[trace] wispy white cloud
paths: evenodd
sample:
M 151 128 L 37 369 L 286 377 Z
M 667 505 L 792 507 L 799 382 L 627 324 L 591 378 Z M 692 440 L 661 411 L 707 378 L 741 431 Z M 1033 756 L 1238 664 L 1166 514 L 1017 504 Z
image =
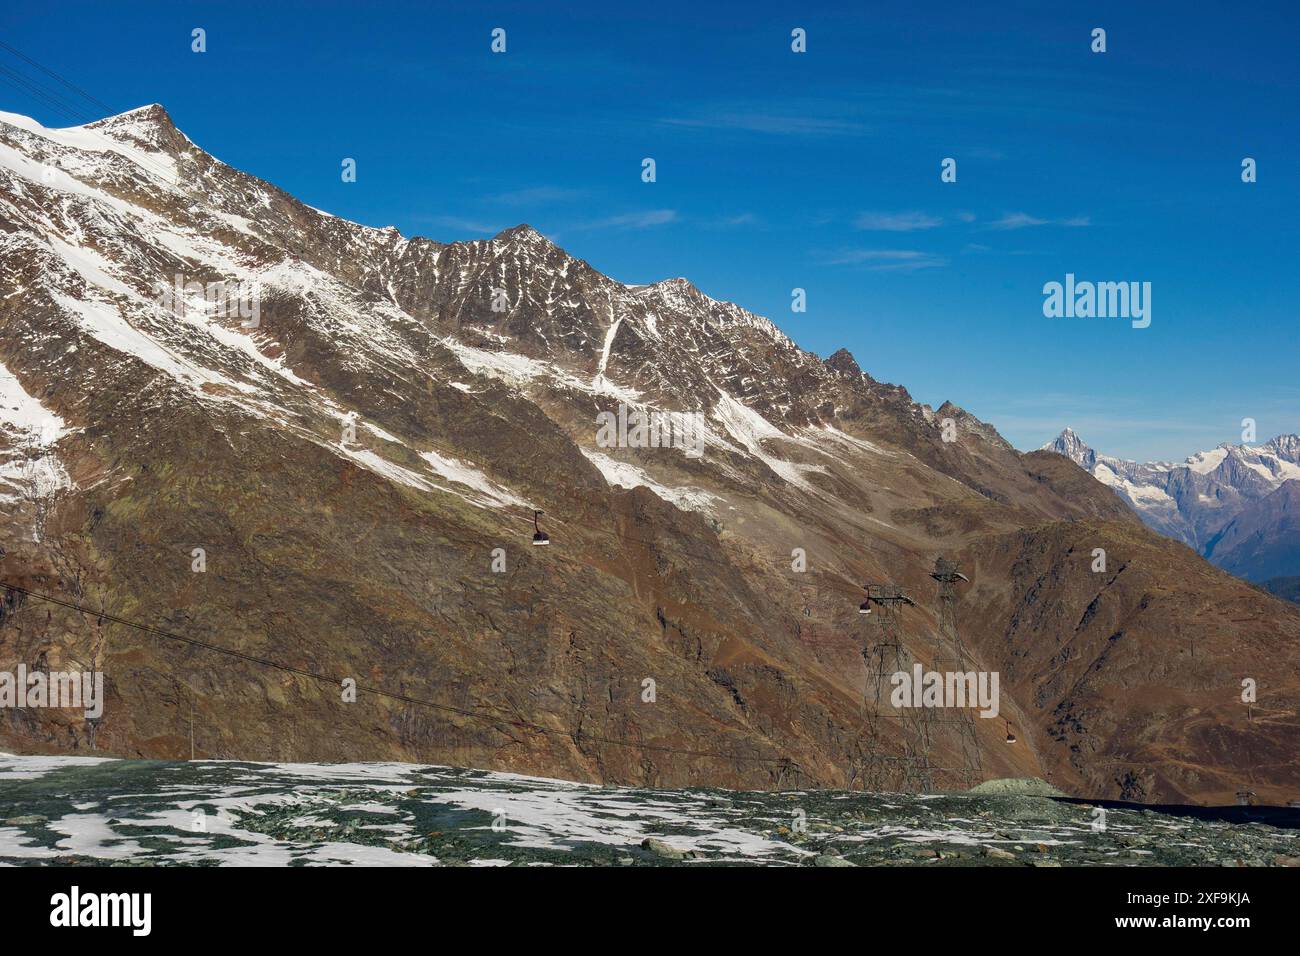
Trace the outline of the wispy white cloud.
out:
M 413 221 L 426 223 L 455 231 L 459 233 L 466 233 L 484 235 L 495 235 L 507 226 L 488 223 L 482 221 L 452 216 L 438 215 L 440 216 L 413 216 Z
M 731 216 L 723 217 L 716 221 L 716 225 L 727 227 L 731 227 L 756 224 L 759 218 L 752 213 L 747 212 Z
M 931 229 L 939 226 L 943 223 L 943 219 L 921 212 L 914 211 L 894 213 L 874 212 L 865 212 L 859 215 L 854 223 L 855 228 L 867 231 L 881 231 L 902 232 Z
M 513 206 L 523 206 L 572 201 L 583 198 L 588 195 L 588 190 L 554 186 L 541 186 L 500 193 L 486 198 L 490 202 Z
M 667 125 L 686 128 L 725 130 L 780 135 L 807 136 L 847 135 L 864 133 L 869 128 L 856 120 L 816 115 L 797 108 L 788 111 L 774 112 L 762 110 L 715 110 L 695 116 L 664 117 L 659 121 Z
M 1000 218 L 991 222 L 986 227 L 990 229 L 1006 231 L 1045 225 L 1055 225 L 1069 227 L 1084 227 L 1090 225 L 1090 218 L 1086 216 L 1079 216 L 1062 219 L 1050 219 L 1038 217 L 1022 212 L 1011 212 L 1005 214 Z
M 578 230 L 621 229 L 644 229 L 667 224 L 678 220 L 677 210 L 669 209 L 657 209 L 623 214 L 577 224 L 571 228 Z
M 1005 213 L 1000 219 L 990 222 L 988 228 L 1002 230 L 1012 230 L 1035 226 L 1045 225 L 1048 220 L 1032 216 L 1023 212 Z
M 873 271 L 910 271 L 945 266 L 948 261 L 945 257 L 918 250 L 882 250 L 853 249 L 845 250 L 830 257 L 827 262 L 832 265 L 858 265 Z
M 734 229 L 744 227 L 752 227 L 757 228 L 762 225 L 762 219 L 752 212 L 744 212 L 732 215 L 723 215 L 699 220 L 700 227 L 712 230 Z

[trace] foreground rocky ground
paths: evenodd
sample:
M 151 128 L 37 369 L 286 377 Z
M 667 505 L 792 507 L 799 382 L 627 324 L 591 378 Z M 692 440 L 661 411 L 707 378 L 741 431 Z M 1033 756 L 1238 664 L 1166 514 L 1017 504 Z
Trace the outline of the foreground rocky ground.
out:
M 1248 808 L 1159 812 L 1128 806 L 1097 806 L 1046 796 L 1050 788 L 1032 781 L 994 781 L 969 794 L 910 795 L 823 791 L 762 792 L 609 788 L 507 774 L 404 764 L 267 764 L 207 761 L 175 762 L 0 756 L 0 865 L 617 865 L 1005 866 L 1294 865 L 1300 862 L 1300 812 Z

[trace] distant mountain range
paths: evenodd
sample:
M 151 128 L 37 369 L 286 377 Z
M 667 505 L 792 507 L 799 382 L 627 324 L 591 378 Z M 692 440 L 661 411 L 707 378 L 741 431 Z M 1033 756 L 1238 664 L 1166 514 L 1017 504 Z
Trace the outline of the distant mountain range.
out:
M 1067 456 L 1118 493 L 1151 528 L 1183 542 L 1220 567 L 1282 595 L 1294 594 L 1295 588 L 1286 589 L 1285 579 L 1300 576 L 1300 435 L 1281 435 L 1262 445 L 1222 444 L 1211 450 L 1196 453 L 1181 463 L 1129 461 L 1101 454 L 1092 449 L 1069 427 L 1043 448 Z

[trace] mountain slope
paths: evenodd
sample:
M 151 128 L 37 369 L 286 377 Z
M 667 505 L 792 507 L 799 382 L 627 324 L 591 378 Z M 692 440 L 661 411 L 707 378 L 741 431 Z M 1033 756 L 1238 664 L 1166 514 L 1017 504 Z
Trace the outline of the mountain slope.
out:
M 1264 497 L 1248 504 L 1207 544 L 1207 557 L 1215 564 L 1246 579 L 1260 582 L 1289 575 L 1300 569 L 1300 480 L 1290 479 Z
M 904 584 L 918 601 L 902 620 L 907 655 L 929 667 L 940 659 L 930 569 L 939 554 L 958 558 L 971 573 L 962 629 L 979 669 L 1006 672 L 1001 710 L 1022 743 L 1007 747 L 1003 721 L 975 720 L 986 778 L 1051 774 L 1062 789 L 1108 796 L 1229 802 L 1243 774 L 1258 773 L 1253 789 L 1280 798 L 1300 782 L 1284 741 L 1294 740 L 1300 613 L 1151 534 L 1111 492 L 1053 454 L 1018 455 L 992 428 L 950 403 L 935 410 L 863 372 L 845 351 L 824 360 L 800 349 L 770 322 L 675 279 L 640 287 L 617 283 L 523 225 L 485 241 L 442 244 L 338 220 L 208 156 L 153 105 L 74 130 L 48 130 L 23 117 L 0 114 L 0 579 L 95 610 L 89 615 L 10 592 L 0 614 L 0 667 L 94 668 L 105 673 L 107 705 L 98 722 L 56 709 L 0 711 L 0 740 L 12 749 L 165 757 L 200 756 L 279 760 L 403 759 L 651 785 L 845 786 L 859 779 L 863 758 L 864 645 L 879 629 L 857 612 L 863 581 Z M 684 426 L 697 443 L 620 447 L 601 442 L 597 415 L 621 409 Z M 1231 727 L 1241 674 L 1267 674 L 1254 722 L 1233 731 L 1232 747 L 1203 739 L 1205 722 Z M 133 620 L 289 668 L 277 669 L 118 624 Z M 1129 693 L 1135 676 L 1170 689 L 1159 709 Z M 953 767 L 959 741 L 941 728 L 931 763 Z M 1112 572 L 1093 573 L 1091 546 L 1108 548 Z M 531 547 L 535 508 L 552 546 Z M 1204 613 L 1205 600 L 1251 625 Z M 344 677 L 358 682 L 355 703 L 340 693 Z

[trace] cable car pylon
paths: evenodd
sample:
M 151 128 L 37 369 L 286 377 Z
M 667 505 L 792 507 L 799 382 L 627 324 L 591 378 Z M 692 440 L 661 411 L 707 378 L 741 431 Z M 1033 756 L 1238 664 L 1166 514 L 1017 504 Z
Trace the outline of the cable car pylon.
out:
M 868 637 L 862 651 L 867 674 L 864 695 L 864 752 L 859 757 L 862 765 L 853 772 L 852 777 L 860 776 L 865 790 L 925 793 L 933 790 L 930 760 L 931 716 L 926 708 L 909 707 L 899 710 L 892 709 L 890 685 L 894 674 L 906 671 L 905 659 L 908 655 L 901 638 L 900 612 L 903 607 L 916 605 L 903 589 L 896 584 L 865 584 L 868 599 L 859 609 L 863 615 L 877 611 L 874 637 Z M 885 754 L 886 744 L 901 737 L 901 755 Z M 897 733 L 886 732 L 889 720 L 898 720 Z
M 958 631 L 956 622 L 957 582 L 970 582 L 954 562 L 939 556 L 930 575 L 938 584 L 939 620 L 939 647 L 935 661 L 935 669 L 940 672 L 954 671 L 962 675 L 971 671 L 971 661 Z M 973 712 L 968 707 L 957 712 L 956 716 L 938 722 L 954 727 L 957 735 L 957 750 L 961 759 L 961 766 L 942 769 L 959 777 L 965 789 L 970 789 L 982 781 L 982 765 Z M 1014 737 L 1009 734 L 1010 742 L 1014 742 Z

